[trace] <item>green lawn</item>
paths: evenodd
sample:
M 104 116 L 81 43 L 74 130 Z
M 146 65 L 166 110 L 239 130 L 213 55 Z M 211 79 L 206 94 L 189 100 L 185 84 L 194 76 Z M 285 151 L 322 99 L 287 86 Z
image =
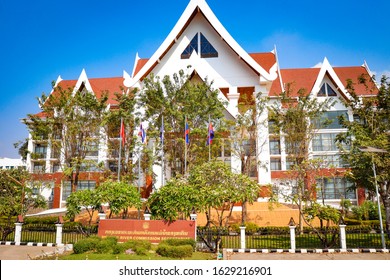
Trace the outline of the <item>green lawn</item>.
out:
M 152 250 L 145 255 L 127 254 L 103 254 L 91 253 L 77 254 L 71 253 L 62 255 L 58 255 L 58 260 L 173 260 L 169 258 L 162 257 L 157 254 Z M 216 260 L 216 254 L 210 253 L 198 252 L 194 252 L 191 258 L 185 258 L 185 260 Z M 46 257 L 47 260 L 52 260 L 57 258 L 56 256 Z

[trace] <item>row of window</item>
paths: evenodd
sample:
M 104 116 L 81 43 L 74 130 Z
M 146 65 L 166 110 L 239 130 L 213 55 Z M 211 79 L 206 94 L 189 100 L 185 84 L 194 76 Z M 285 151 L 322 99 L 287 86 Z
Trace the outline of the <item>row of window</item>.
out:
M 354 185 L 353 183 L 344 178 L 337 177 L 335 178 L 322 178 L 316 180 L 317 186 L 317 199 L 319 200 L 323 199 L 327 200 L 336 199 L 356 199 L 356 191 L 353 189 Z M 78 182 L 77 190 L 92 190 L 96 188 L 96 182 L 91 180 L 82 180 Z M 68 198 L 71 193 L 71 181 L 64 181 L 62 191 L 62 200 L 64 201 Z
M 317 186 L 317 200 L 326 199 L 326 200 L 333 199 L 356 199 L 356 192 L 353 188 L 355 183 L 349 181 L 344 178 L 337 177 L 335 178 L 324 178 L 316 180 Z

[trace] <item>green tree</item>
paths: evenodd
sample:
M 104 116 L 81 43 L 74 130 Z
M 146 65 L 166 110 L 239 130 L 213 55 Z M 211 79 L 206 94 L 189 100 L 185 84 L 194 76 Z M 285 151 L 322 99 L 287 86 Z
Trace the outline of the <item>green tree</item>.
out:
M 14 169 L 10 170 L 0 170 L 0 216 L 3 222 L 1 223 L 0 227 L 2 235 L 0 240 L 4 240 L 8 235 L 14 231 L 14 223 L 18 214 L 23 216 L 30 210 L 36 208 L 43 208 L 47 207 L 45 199 L 40 195 L 33 192 L 34 187 L 32 183 L 30 175 L 27 171 L 20 169 Z
M 109 218 L 111 218 L 113 213 L 116 215 L 122 212 L 124 218 L 126 218 L 128 212 L 128 208 L 133 207 L 140 209 L 142 205 L 141 198 L 136 186 L 127 183 L 123 181 L 118 182 L 109 180 L 100 184 L 97 190 L 101 199 L 102 204 L 108 203 L 110 209 L 110 213 Z
M 390 237 L 390 189 L 389 185 L 390 179 L 390 146 L 389 141 L 390 133 L 390 83 L 387 77 L 382 77 L 379 90 L 373 83 L 370 77 L 362 76 L 358 78 L 358 83 L 364 84 L 373 94 L 367 97 L 361 97 L 355 91 L 355 85 L 349 79 L 347 88 L 351 97 L 346 103 L 352 109 L 355 120 L 352 122 L 345 119 L 340 119 L 344 126 L 348 129 L 348 133 L 344 135 L 339 135 L 338 140 L 342 143 L 350 143 L 350 150 L 342 149 L 343 155 L 343 159 L 350 165 L 350 172 L 347 173 L 347 177 L 355 182 L 357 187 L 361 187 L 366 189 L 372 198 L 375 196 L 375 180 L 374 176 L 373 163 L 375 164 L 376 178 L 378 186 L 379 195 L 385 209 L 386 217 L 386 232 Z M 361 148 L 368 146 L 378 148 L 388 152 L 374 153 L 361 152 Z
M 140 95 L 140 104 L 145 110 L 145 121 L 149 122 L 148 131 L 149 139 L 153 138 L 157 139 L 161 131 L 162 120 L 164 120 L 164 153 L 174 176 L 184 174 L 185 160 L 185 144 L 184 137 L 185 120 L 186 118 L 190 129 L 190 143 L 187 147 L 187 162 L 188 170 L 194 165 L 204 162 L 208 157 L 208 148 L 206 147 L 207 129 L 210 116 L 212 122 L 220 131 L 224 130 L 223 115 L 224 109 L 223 104 L 225 103 L 218 98 L 218 90 L 214 90 L 211 83 L 206 80 L 202 81 L 197 75 L 191 76 L 186 75 L 182 69 L 178 74 L 175 73 L 172 77 L 168 76 L 162 78 L 150 74 L 144 81 L 144 87 Z M 161 155 L 161 145 L 157 152 Z M 211 148 L 217 149 L 215 145 Z
M 34 140 L 46 140 L 50 143 L 53 154 L 58 158 L 63 158 L 63 164 L 62 168 L 64 173 L 71 182 L 71 192 L 76 191 L 79 179 L 79 175 L 82 170 L 87 170 L 92 167 L 96 168 L 97 163 L 87 159 L 88 155 L 97 154 L 101 137 L 101 128 L 104 116 L 107 106 L 107 93 L 103 92 L 99 98 L 94 93 L 87 91 L 84 84 L 75 92 L 73 88 L 63 88 L 59 86 L 55 87 L 52 93 L 48 96 L 44 94 L 39 99 L 39 105 L 42 110 L 41 114 L 37 115 L 29 114 L 25 122 L 29 129 Z
M 76 216 L 80 214 L 84 209 L 88 215 L 89 219 L 88 220 L 88 224 L 91 225 L 95 212 L 98 212 L 101 208 L 101 204 L 102 198 L 99 192 L 95 189 L 92 190 L 89 189 L 85 190 L 81 190 L 70 194 L 66 201 L 67 213 L 67 217 L 74 220 Z
M 154 218 L 159 219 L 163 219 L 171 222 L 180 219 L 186 219 L 190 216 L 192 209 L 202 209 L 202 199 L 199 192 L 193 186 L 189 184 L 186 178 L 180 177 L 182 178 L 172 178 L 167 183 L 152 194 L 148 199 L 148 205 Z
M 338 235 L 338 229 L 331 226 L 339 223 L 341 216 L 341 214 L 339 210 L 329 205 L 325 205 L 318 203 L 314 201 L 308 206 L 303 209 L 303 213 L 306 221 L 310 224 L 316 218 L 318 218 L 320 222 L 320 229 L 312 228 L 314 232 L 320 240 L 324 248 L 329 248 L 336 244 Z
M 284 194 L 285 198 L 289 200 L 298 206 L 300 214 L 299 218 L 300 232 L 302 232 L 304 221 L 309 225 L 311 224 L 304 218 L 304 207 L 309 205 L 313 201 L 315 189 L 310 186 L 310 175 L 317 167 L 317 163 L 309 158 L 310 152 L 310 145 L 314 137 L 320 126 L 325 126 L 330 124 L 329 120 L 323 118 L 323 113 L 329 109 L 334 103 L 331 99 L 327 99 L 321 102 L 307 93 L 305 89 L 298 90 L 297 95 L 293 95 L 293 84 L 287 84 L 285 92 L 281 93 L 280 98 L 280 102 L 269 107 L 270 119 L 273 123 L 271 129 L 275 135 L 284 140 L 285 145 L 284 149 L 287 156 L 287 161 L 290 167 L 290 171 L 284 183 L 288 185 L 291 189 L 288 195 Z
M 188 179 L 190 184 L 198 191 L 201 197 L 201 209 L 206 213 L 207 221 L 206 227 L 214 226 L 217 230 L 217 234 L 214 241 L 219 251 L 222 231 L 227 227 L 232 214 L 233 208 L 235 204 L 245 202 L 252 203 L 257 199 L 259 192 L 259 185 L 254 181 L 245 175 L 233 173 L 228 165 L 220 161 L 214 160 L 192 168 Z M 201 237 L 209 248 L 212 248 L 211 241 L 206 235 Z M 213 218 L 211 214 L 212 212 L 216 213 L 216 219 Z

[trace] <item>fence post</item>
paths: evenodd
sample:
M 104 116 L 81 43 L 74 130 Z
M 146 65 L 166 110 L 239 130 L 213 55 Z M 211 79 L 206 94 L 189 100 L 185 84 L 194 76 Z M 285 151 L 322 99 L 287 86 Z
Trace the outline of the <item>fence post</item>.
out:
M 14 242 L 16 243 L 20 243 L 21 241 L 22 227 L 23 223 L 23 219 L 22 215 L 18 215 L 17 220 L 15 224 L 15 231 Z
M 294 219 L 291 217 L 289 224 L 290 232 L 290 238 L 291 250 L 295 250 L 296 248 L 295 232 L 296 226 Z
M 60 217 L 59 215 L 58 220 L 55 225 L 56 225 L 56 244 L 58 245 L 63 244 L 62 241 L 63 225 L 63 219 L 61 215 Z
M 195 238 L 195 245 L 197 242 L 197 224 L 196 219 L 197 221 L 197 216 L 195 208 L 193 206 L 192 211 L 190 215 L 190 220 L 194 221 Z
M 241 226 L 240 229 L 240 239 L 241 249 L 246 249 L 246 244 L 245 231 L 246 227 L 245 226 Z
M 342 224 L 339 225 L 340 229 L 340 243 L 341 249 L 347 249 L 346 240 L 346 229 L 345 231 L 346 225 Z
M 144 220 L 150 220 L 151 216 L 150 212 L 147 206 L 146 209 L 144 211 Z

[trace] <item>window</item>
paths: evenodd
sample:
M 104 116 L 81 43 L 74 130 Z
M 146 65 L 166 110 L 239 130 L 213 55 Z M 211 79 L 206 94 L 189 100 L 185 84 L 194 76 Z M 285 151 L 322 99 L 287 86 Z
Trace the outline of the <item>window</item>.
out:
M 341 198 L 350 199 L 356 199 L 356 193 L 353 189 L 354 185 L 353 183 L 344 178 L 323 178 L 321 179 L 317 179 L 317 184 L 318 190 L 317 195 L 317 199 L 343 199 Z
M 269 143 L 270 153 L 272 155 L 279 155 L 281 154 L 280 143 L 280 139 L 270 139 Z
M 268 120 L 268 126 L 269 134 L 276 134 L 278 133 L 278 129 L 276 125 L 276 122 L 273 120 Z
M 207 58 L 218 57 L 218 53 L 214 47 L 212 45 L 202 33 L 196 33 L 188 45 L 184 50 L 181 55 L 182 60 L 183 59 L 188 59 L 195 50 L 196 54 L 200 48 L 200 54 L 201 58 Z M 199 39 L 200 36 L 200 41 Z
M 271 158 L 270 167 L 271 170 L 281 170 L 281 159 L 279 158 Z
M 318 96 L 337 96 L 337 94 L 335 90 L 333 90 L 333 89 L 328 83 L 324 83 L 321 88 L 317 95 Z
M 44 172 L 46 167 L 45 166 L 45 162 L 34 162 L 33 165 L 33 172 L 35 173 L 39 173 Z
M 206 38 L 202 33 L 200 33 L 201 39 L 200 41 L 201 57 L 204 58 L 218 57 L 218 53 L 215 49 Z
M 53 163 L 52 168 L 52 173 L 54 173 L 60 171 L 61 167 L 62 166 L 58 163 Z
M 335 142 L 337 134 L 338 133 L 323 133 L 321 134 L 316 134 L 313 139 L 313 151 L 338 151 L 338 149 Z
M 319 129 L 340 129 L 344 127 L 340 124 L 340 118 L 345 118 L 343 119 L 348 120 L 348 112 L 345 110 L 341 111 L 331 111 L 323 112 L 322 116 L 317 120 L 315 122 L 315 127 Z
M 36 144 L 34 150 L 35 155 L 36 153 L 36 158 L 46 158 L 47 145 L 46 147 L 46 145 Z
M 339 133 L 321 133 L 315 135 L 312 142 L 313 150 L 314 151 L 338 151 L 339 149 L 336 143 L 336 139 L 338 134 L 341 134 Z M 350 143 L 348 142 L 346 143 L 342 142 L 344 143 L 340 143 L 343 148 L 347 150 L 351 149 L 350 148 Z
M 256 141 L 253 139 L 249 139 L 251 140 L 245 140 L 242 142 L 243 148 L 244 151 L 246 156 L 256 156 Z
M 86 149 L 86 156 L 98 156 L 98 145 L 97 141 L 91 141 L 87 144 Z
M 339 154 L 334 154 L 336 155 L 314 155 L 314 159 L 320 159 L 322 164 L 323 164 L 323 167 L 330 168 L 334 167 L 337 168 L 344 168 L 349 167 L 348 163 L 345 162 Z
M 96 181 L 86 180 L 84 181 L 78 181 L 77 190 L 85 190 L 89 189 L 91 190 L 95 189 L 96 185 Z M 63 182 L 62 193 L 62 199 L 63 201 L 67 199 L 71 193 L 71 182 L 69 181 L 65 181 Z
M 198 52 L 198 32 L 193 38 L 189 44 L 185 49 L 181 55 L 181 58 L 184 59 L 188 59 L 191 55 L 193 51 Z

